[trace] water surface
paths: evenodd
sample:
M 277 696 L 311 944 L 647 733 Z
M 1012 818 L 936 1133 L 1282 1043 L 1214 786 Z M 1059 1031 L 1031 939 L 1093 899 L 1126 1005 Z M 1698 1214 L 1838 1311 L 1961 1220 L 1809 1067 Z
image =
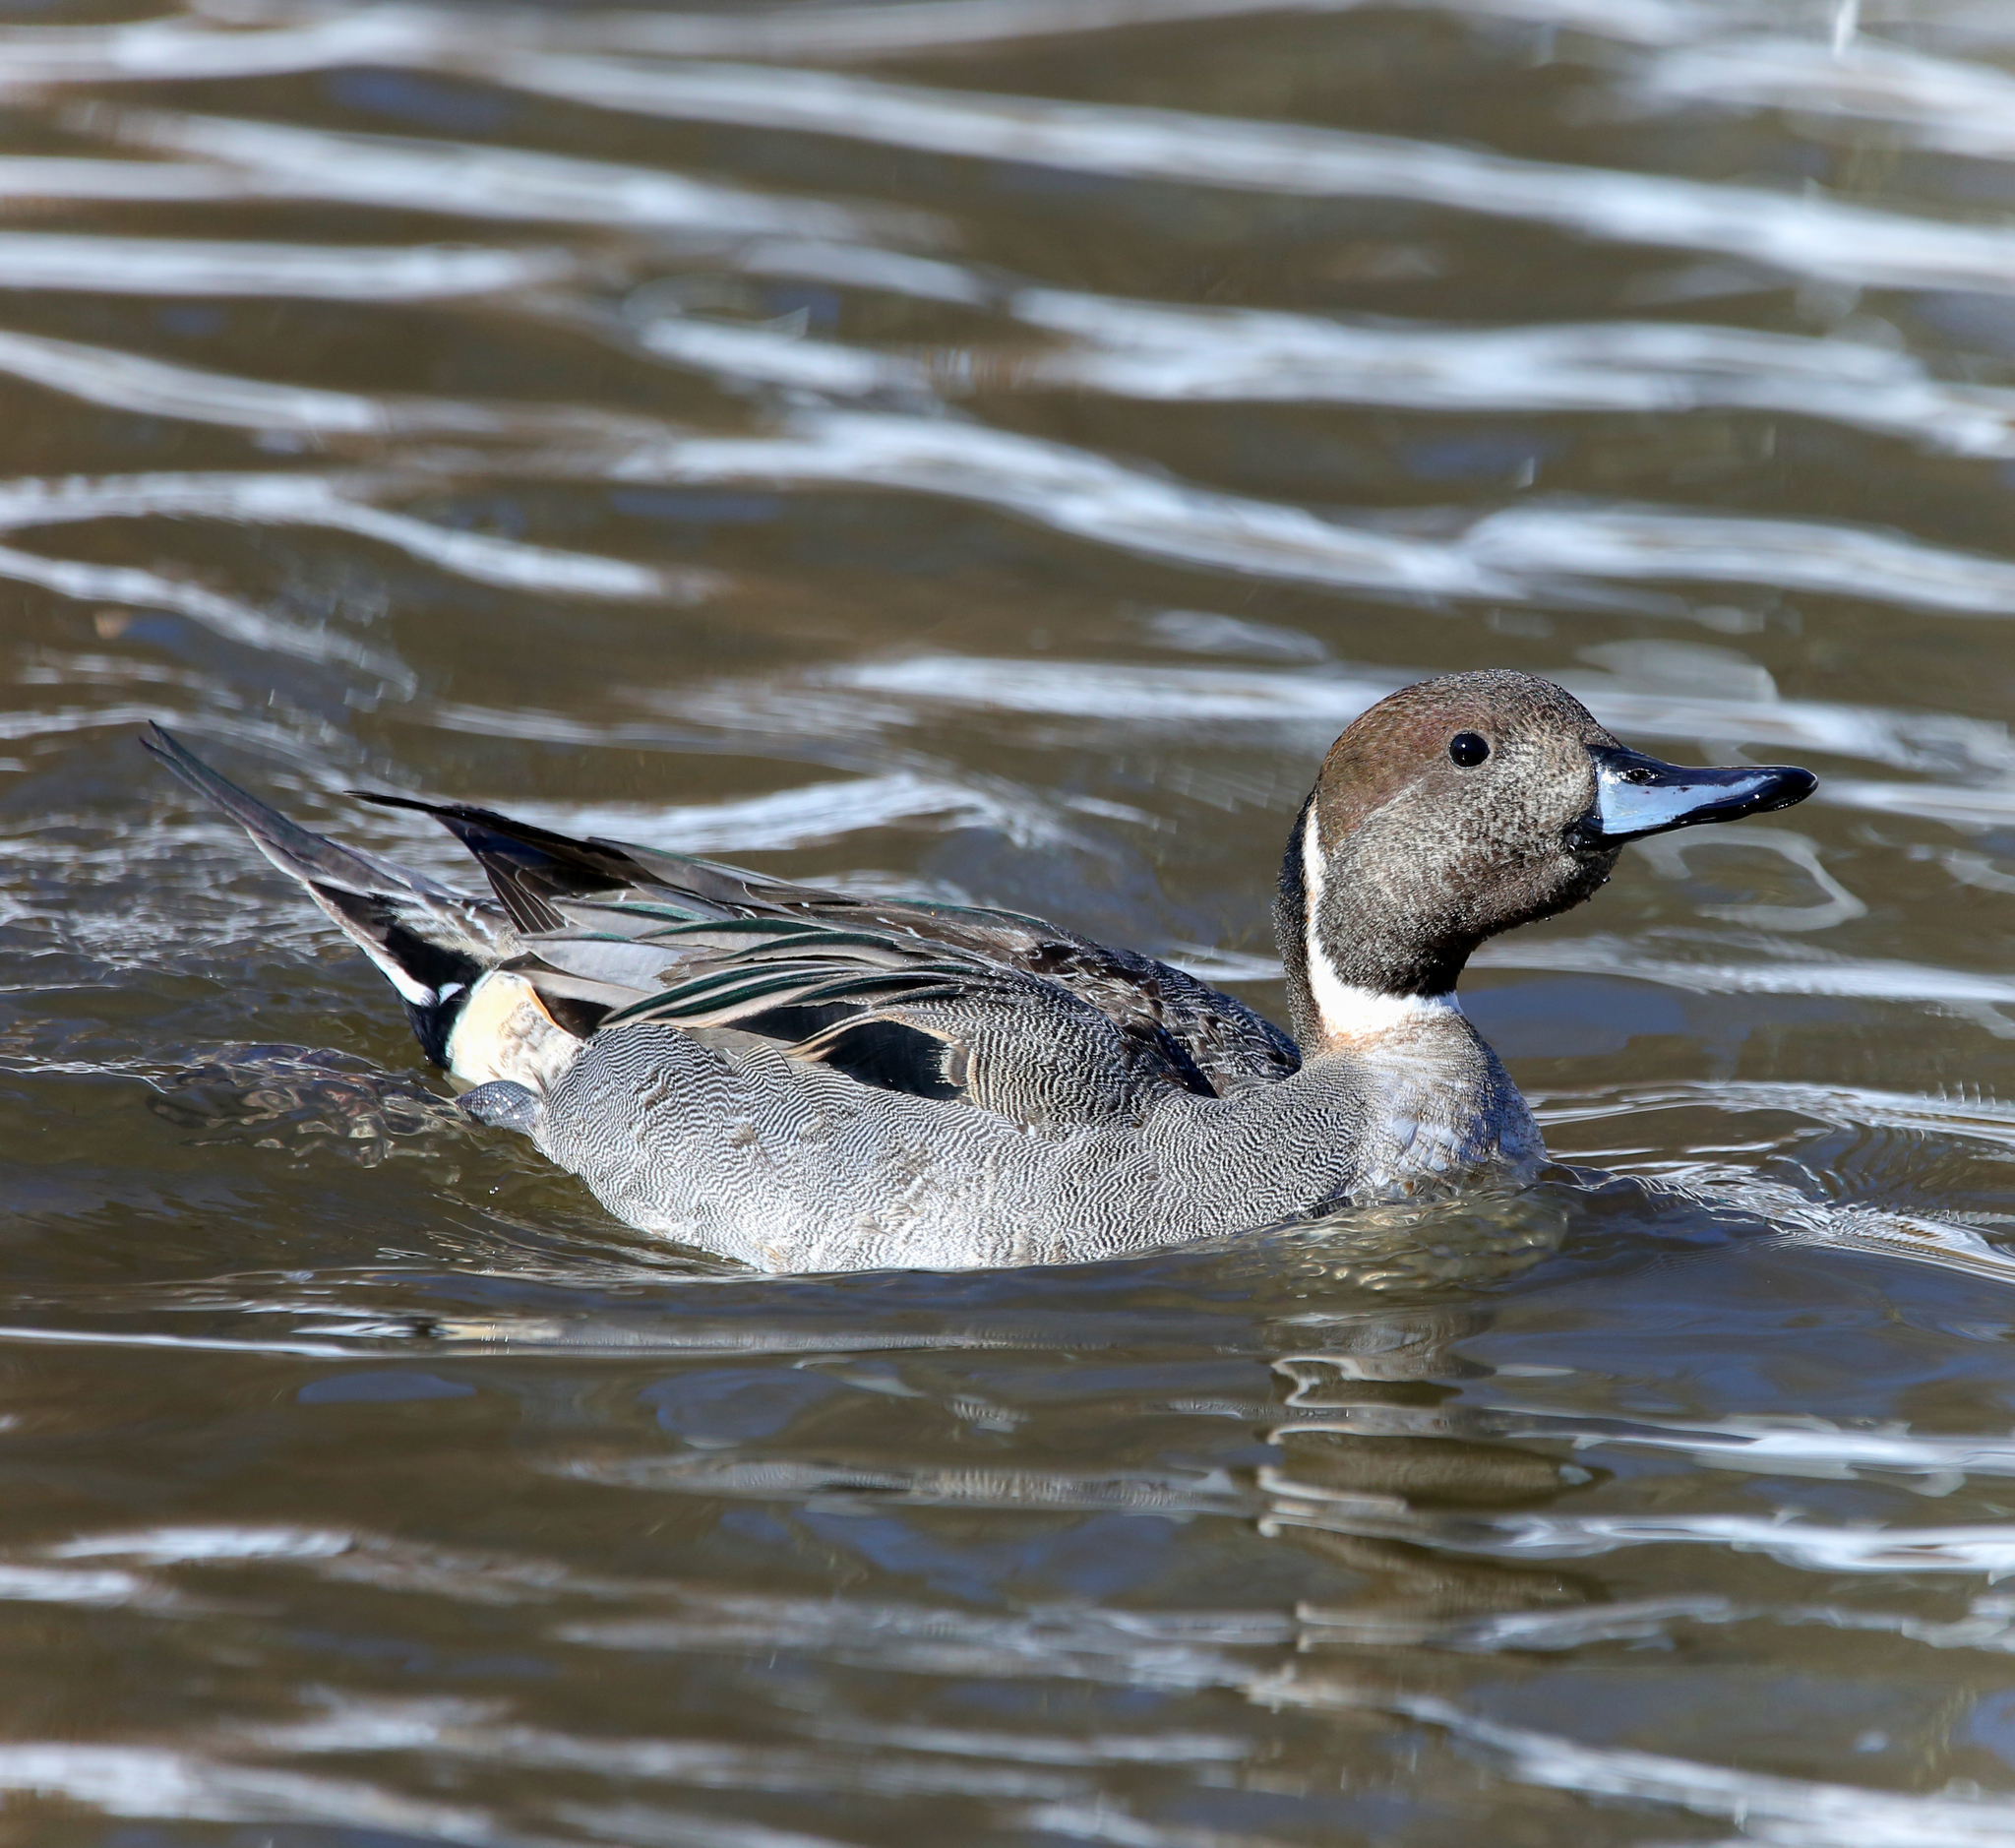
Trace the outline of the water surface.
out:
M 224 0 L 148 18 L 58 0 L 0 19 L 0 1108 L 8 1290 L 0 1326 L 0 1839 L 62 1848 L 772 1848 L 1767 1843 L 1811 1848 L 2015 1842 L 2015 28 L 1991 5 L 1646 0 L 944 0 L 696 10 Z M 1568 1165 L 1534 1193 L 1054 1272 L 758 1279 L 636 1237 L 513 1140 L 458 1119 L 374 972 L 233 832 L 143 763 L 133 733 L 156 718 L 315 826 L 448 876 L 458 851 L 345 788 L 457 796 L 797 876 L 1027 908 L 1183 961 L 1281 1011 L 1264 903 L 1285 831 L 1329 738 L 1372 699 L 1421 673 L 1495 664 L 1559 677 L 1628 741 L 1683 760 L 1805 762 L 1825 786 L 1795 814 L 1643 844 L 1594 906 L 1492 946 L 1465 991 Z

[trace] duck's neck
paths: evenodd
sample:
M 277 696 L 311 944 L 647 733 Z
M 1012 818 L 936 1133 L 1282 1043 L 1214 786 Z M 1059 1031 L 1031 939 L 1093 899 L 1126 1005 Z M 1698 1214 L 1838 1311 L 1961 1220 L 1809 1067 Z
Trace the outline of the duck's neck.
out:
M 1274 906 L 1275 934 L 1285 968 L 1293 1034 L 1306 1053 L 1341 1047 L 1460 1013 L 1453 990 L 1468 950 L 1422 945 L 1363 882 L 1334 879 L 1319 832 L 1319 812 L 1312 795 L 1291 832 Z

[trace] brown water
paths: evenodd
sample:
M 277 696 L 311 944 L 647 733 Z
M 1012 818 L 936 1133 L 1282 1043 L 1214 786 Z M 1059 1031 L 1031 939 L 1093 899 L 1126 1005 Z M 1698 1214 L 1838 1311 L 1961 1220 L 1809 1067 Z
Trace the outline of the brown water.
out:
M 92 1848 L 1106 1843 L 1131 1848 L 1732 1843 L 1847 1848 L 2015 1843 L 2015 14 L 1986 0 L 1827 7 L 1691 0 L 1493 0 L 1357 10 L 1341 0 L 945 0 L 702 13 L 246 1 L 121 24 L 102 0 L 17 1 L 0 27 L 0 599 L 7 1305 L 0 1312 L 0 1841 Z M 1277 1012 L 1263 903 L 1286 826 L 1327 739 L 1373 696 L 1421 672 L 1491 664 L 1559 676 L 1628 740 L 1678 758 L 1806 762 L 1826 785 L 1796 814 L 1636 848 L 1597 905 L 1496 945 L 1466 989 L 1572 1173 L 1520 1200 L 1056 1272 L 756 1280 L 645 1243 L 514 1142 L 454 1116 L 377 976 L 234 833 L 143 763 L 133 733 L 155 717 L 320 828 L 447 873 L 453 846 L 341 795 L 357 782 L 457 797 L 798 874 L 1027 907 L 1218 974 Z

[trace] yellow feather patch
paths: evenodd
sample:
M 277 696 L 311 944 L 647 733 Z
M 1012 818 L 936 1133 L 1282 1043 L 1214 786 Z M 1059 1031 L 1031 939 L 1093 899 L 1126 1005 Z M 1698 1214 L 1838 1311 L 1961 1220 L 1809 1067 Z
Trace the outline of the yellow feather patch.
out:
M 455 1078 L 472 1085 L 507 1078 L 541 1089 L 572 1062 L 581 1043 L 557 1025 L 531 984 L 519 975 L 492 969 L 475 984 L 448 1040 L 449 1070 Z

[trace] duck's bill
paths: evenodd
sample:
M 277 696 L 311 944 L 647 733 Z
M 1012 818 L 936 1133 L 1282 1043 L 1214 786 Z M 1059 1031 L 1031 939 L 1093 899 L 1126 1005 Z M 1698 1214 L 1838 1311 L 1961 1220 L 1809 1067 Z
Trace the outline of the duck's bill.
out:
M 1592 748 L 1598 789 L 1594 808 L 1577 826 L 1585 846 L 1604 849 L 1666 832 L 1696 825 L 1733 821 L 1788 807 L 1805 799 L 1816 788 L 1816 776 L 1802 769 L 1779 766 L 1747 766 L 1724 769 L 1679 767 L 1622 748 Z

